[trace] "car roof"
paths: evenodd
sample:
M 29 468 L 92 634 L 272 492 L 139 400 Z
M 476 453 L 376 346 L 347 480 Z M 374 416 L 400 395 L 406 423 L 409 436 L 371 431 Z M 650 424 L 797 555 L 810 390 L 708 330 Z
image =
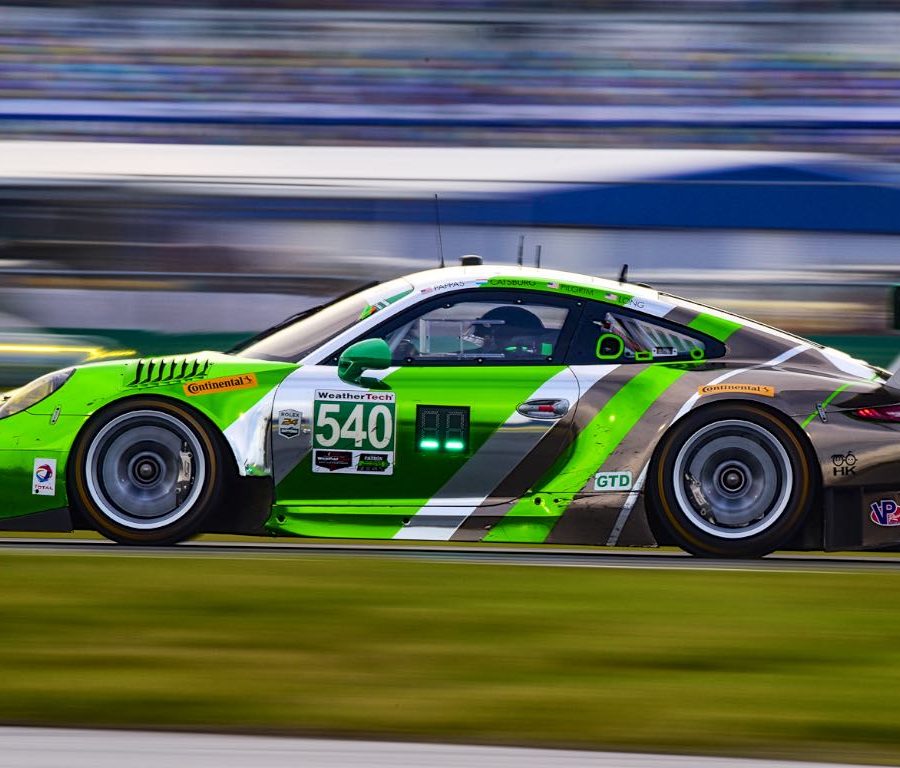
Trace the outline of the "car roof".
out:
M 545 268 L 511 265 L 479 265 L 477 266 L 455 266 L 432 269 L 404 276 L 416 289 L 430 288 L 435 289 L 451 283 L 467 283 L 499 277 L 511 277 L 515 278 L 562 282 L 633 295 L 659 301 L 660 293 L 652 288 L 629 282 L 622 282 L 583 274 Z

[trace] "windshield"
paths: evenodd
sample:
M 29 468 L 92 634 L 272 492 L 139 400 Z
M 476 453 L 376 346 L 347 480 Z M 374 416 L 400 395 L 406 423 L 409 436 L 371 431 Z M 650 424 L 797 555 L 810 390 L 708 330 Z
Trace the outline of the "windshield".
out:
M 361 320 L 410 292 L 413 288 L 406 280 L 397 279 L 373 288 L 367 286 L 351 295 L 301 314 L 296 321 L 280 327 L 276 326 L 273 332 L 263 334 L 236 353 L 241 357 L 291 362 L 298 361 L 331 339 L 347 330 Z

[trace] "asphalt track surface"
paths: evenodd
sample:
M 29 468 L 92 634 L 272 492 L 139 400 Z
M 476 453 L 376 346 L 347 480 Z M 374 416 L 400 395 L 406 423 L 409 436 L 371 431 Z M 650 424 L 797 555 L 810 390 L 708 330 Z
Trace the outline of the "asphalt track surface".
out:
M 800 768 L 835 768 L 834 764 L 739 759 L 492 747 L 284 738 L 277 737 L 148 732 L 19 728 L 0 728 L 0 768 L 173 768 L 184 766 L 199 768 L 426 768 L 774 768 L 779 765 Z
M 22 552 L 123 557 L 272 558 L 358 557 L 467 564 L 597 568 L 641 569 L 835 572 L 860 571 L 900 571 L 900 557 L 881 554 L 862 554 L 778 553 L 756 560 L 723 560 L 692 557 L 679 551 L 638 549 L 622 550 L 581 549 L 569 547 L 516 548 L 479 545 L 475 546 L 341 543 L 273 542 L 263 539 L 257 542 L 197 541 L 184 543 L 171 547 L 129 547 L 102 540 L 21 538 L 0 538 L 0 552 Z

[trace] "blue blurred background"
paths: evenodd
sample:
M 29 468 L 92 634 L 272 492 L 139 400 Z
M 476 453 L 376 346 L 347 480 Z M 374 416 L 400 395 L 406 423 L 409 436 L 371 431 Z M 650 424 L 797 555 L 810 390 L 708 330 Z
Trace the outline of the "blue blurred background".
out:
M 109 354 L 220 348 L 281 318 L 363 283 L 438 264 L 440 241 L 448 262 L 475 251 L 491 262 L 514 263 L 521 236 L 528 262 L 541 244 L 544 265 L 613 277 L 628 262 L 633 278 L 808 335 L 890 368 L 897 361 L 900 266 L 900 3 L 772 1 L 568 2 L 549 6 L 528 0 L 358 2 L 4 4 L 0 13 L 0 386 L 10 386 L 52 367 Z

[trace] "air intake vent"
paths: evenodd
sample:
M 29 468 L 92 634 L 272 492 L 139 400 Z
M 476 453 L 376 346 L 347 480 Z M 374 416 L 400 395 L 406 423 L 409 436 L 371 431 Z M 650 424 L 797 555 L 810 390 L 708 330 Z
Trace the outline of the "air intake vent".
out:
M 210 366 L 210 362 L 194 358 L 149 358 L 139 360 L 135 363 L 133 376 L 126 384 L 130 387 L 140 387 L 164 385 L 176 382 L 182 382 L 206 376 Z

